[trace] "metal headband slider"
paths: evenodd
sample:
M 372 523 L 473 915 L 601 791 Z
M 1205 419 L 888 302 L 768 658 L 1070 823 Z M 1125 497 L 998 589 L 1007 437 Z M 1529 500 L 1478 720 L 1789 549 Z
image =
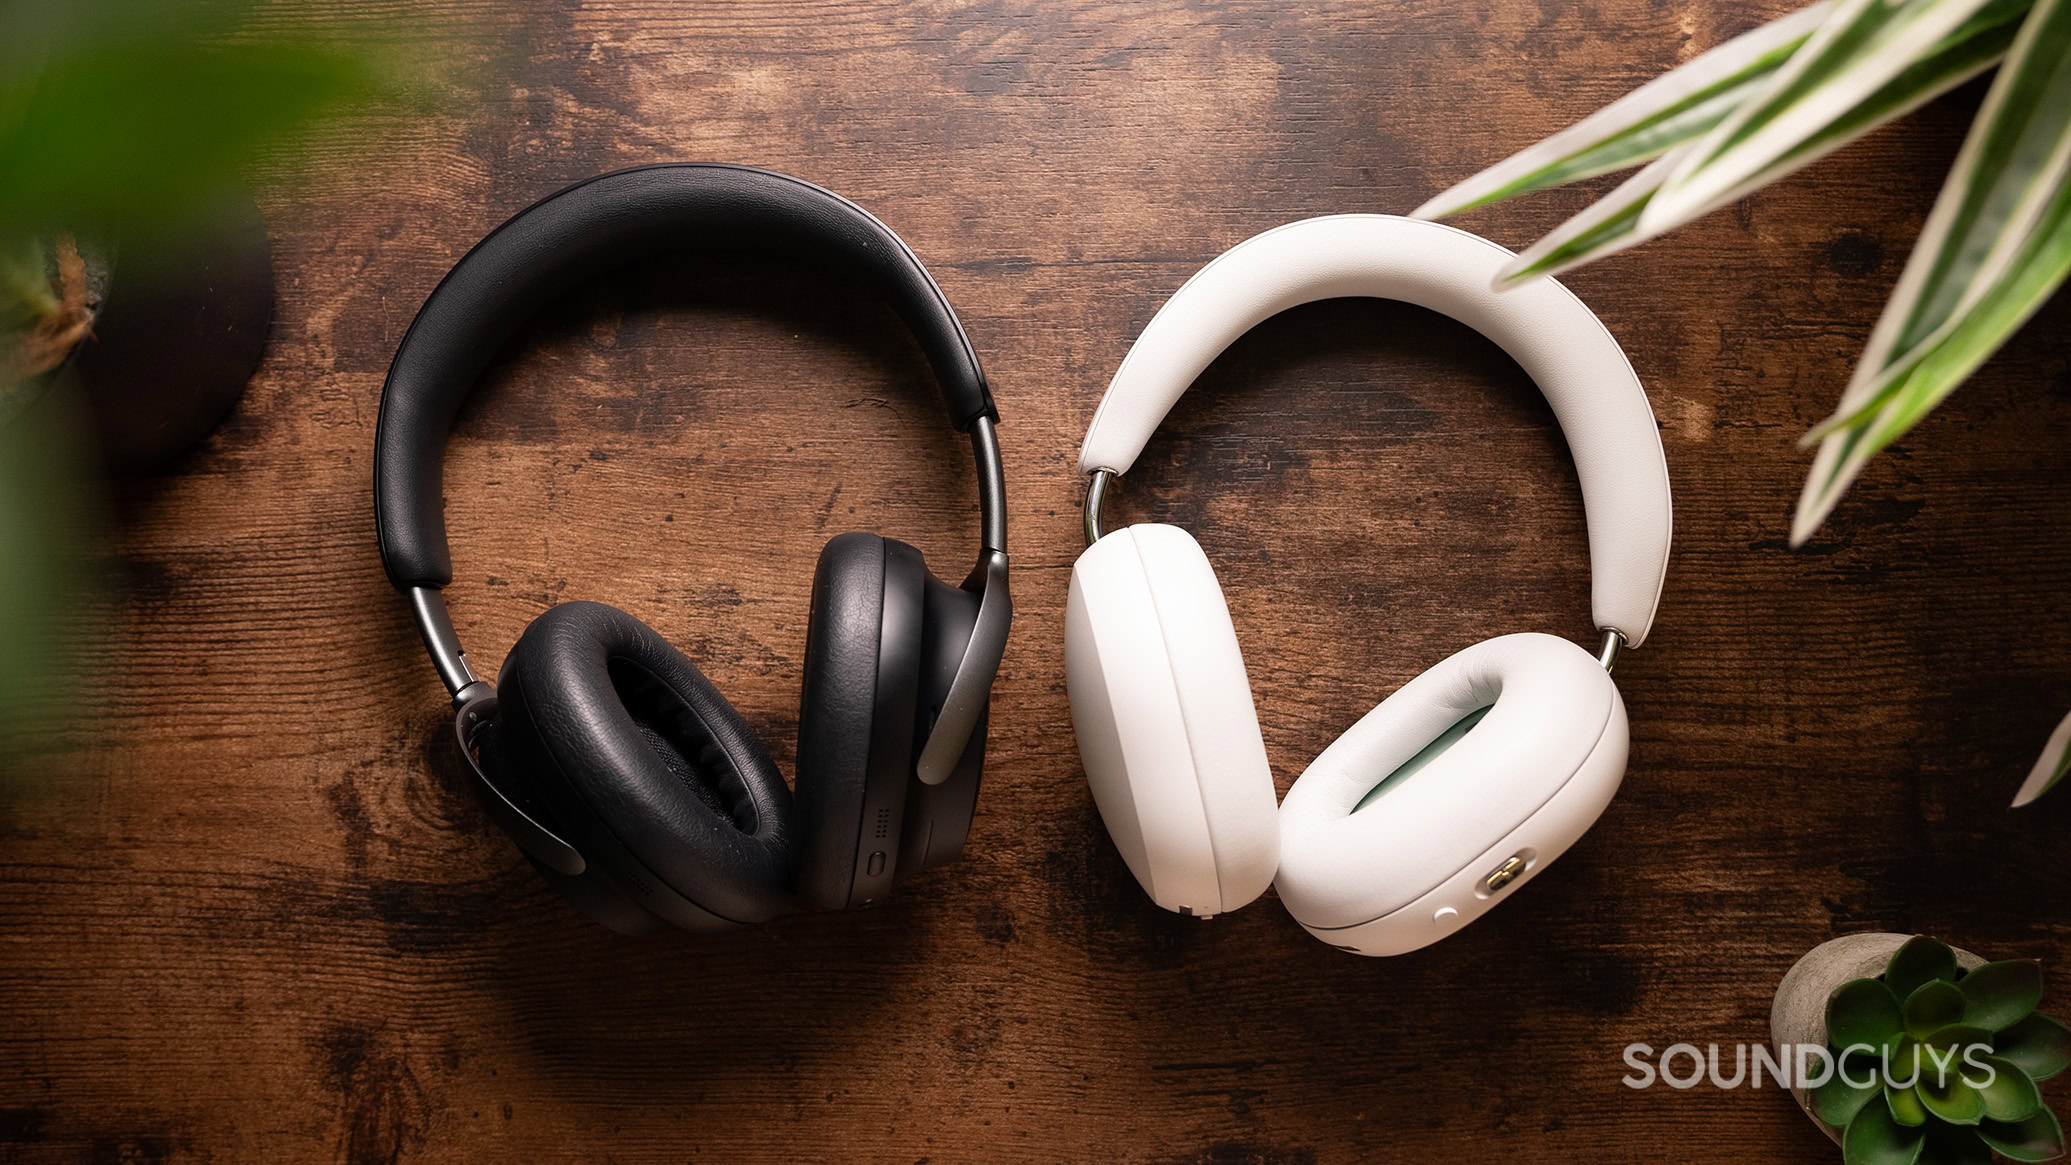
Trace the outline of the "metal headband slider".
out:
M 1100 512 L 1110 484 L 1116 476 L 1112 471 L 1102 469 L 1094 472 L 1091 476 L 1083 508 L 1084 533 L 1087 546 L 1091 546 L 1103 536 L 1100 520 Z
M 1602 641 L 1597 656 L 1597 660 L 1607 673 L 1612 671 L 1625 645 L 1625 640 L 1621 633 L 1615 630 L 1604 629 Z

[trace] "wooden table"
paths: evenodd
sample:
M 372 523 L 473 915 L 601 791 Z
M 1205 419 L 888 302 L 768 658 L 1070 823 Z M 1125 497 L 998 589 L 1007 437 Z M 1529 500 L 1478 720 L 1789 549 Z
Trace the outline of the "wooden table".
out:
M 1408 958 L 1357 960 L 1307 938 L 1272 900 L 1207 924 L 1161 912 L 1139 891 L 1099 826 L 1075 753 L 1062 674 L 1062 606 L 1079 536 L 1076 448 L 1101 389 L 1152 312 L 1200 264 L 1256 231 L 1310 214 L 1407 208 L 1786 5 L 984 3 L 447 3 L 474 78 L 455 111 L 333 159 L 309 185 L 268 194 L 281 298 L 270 356 L 236 417 L 179 474 L 132 493 L 119 537 L 121 641 L 90 729 L 10 783 L 0 827 L 0 1159 L 1466 1161 L 1839 1160 L 1778 1091 L 1624 1087 L 1626 1045 L 1762 1041 L 1773 985 L 1800 953 L 1835 933 L 1896 928 L 2070 967 L 2071 793 L 2013 813 L 2012 790 L 2071 695 L 2068 303 L 2057 302 L 1950 403 L 1875 466 L 1809 547 L 1793 553 L 1783 535 L 1808 458 L 1794 442 L 1835 400 L 1978 101 L 1976 86 L 1739 206 L 1568 280 L 1626 345 L 1658 412 L 1674 481 L 1678 538 L 1657 634 L 1618 668 L 1634 732 L 1625 790 L 1587 840 L 1489 921 Z M 798 173 L 853 197 L 905 235 L 961 312 L 997 388 L 1009 481 L 1017 622 L 994 700 L 988 787 L 965 859 L 858 915 L 800 917 L 725 937 L 616 938 L 552 897 L 470 798 L 448 748 L 451 714 L 375 554 L 368 481 L 377 402 L 388 359 L 425 294 L 478 237 L 543 193 L 601 170 L 669 158 L 744 161 Z M 942 574 L 964 571 L 974 525 L 974 476 L 912 346 L 884 308 L 791 270 L 683 261 L 616 279 L 557 308 L 469 407 L 448 460 L 456 622 L 490 672 L 531 617 L 561 599 L 609 600 L 657 626 L 705 669 L 790 767 L 809 577 L 827 536 L 866 528 L 913 540 Z M 1580 500 L 1553 416 L 1514 364 L 1467 328 L 1402 305 L 1346 300 L 1296 310 L 1255 330 L 1205 375 L 1121 489 L 1112 516 L 1195 529 L 1226 582 L 1281 791 L 1332 736 L 1420 669 L 1484 636 L 1534 628 L 1592 641 Z M 1462 224 L 1519 247 L 1582 206 L 1599 184 L 1476 213 Z

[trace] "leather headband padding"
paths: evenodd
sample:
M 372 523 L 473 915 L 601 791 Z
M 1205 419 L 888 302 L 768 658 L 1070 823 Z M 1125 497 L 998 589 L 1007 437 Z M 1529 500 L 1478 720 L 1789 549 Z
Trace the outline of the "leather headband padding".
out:
M 522 211 L 475 246 L 432 292 L 403 340 L 390 369 L 380 408 L 374 464 L 376 515 L 384 567 L 397 589 L 444 586 L 453 576 L 443 514 L 443 449 L 455 418 L 486 366 L 523 326 L 551 300 L 617 267 L 661 253 L 745 249 L 836 261 L 887 301 L 911 329 L 936 374 L 954 427 L 963 430 L 979 417 L 995 417 L 982 369 L 955 315 L 930 275 L 895 233 L 860 207 L 818 186 L 770 171 L 718 164 L 668 164 L 617 171 L 571 186 Z
M 1618 343 L 1579 298 L 1549 278 L 1499 292 L 1491 284 L 1512 253 L 1489 240 L 1440 224 L 1383 215 L 1361 214 L 1314 218 L 1282 226 L 1242 242 L 1204 267 L 1160 309 L 1133 346 L 1105 393 L 1082 446 L 1080 471 L 1126 473 L 1173 405 L 1217 355 L 1255 325 L 1294 306 L 1334 297 L 1375 297 L 1409 302 L 1460 320 L 1498 344 L 1530 375 L 1555 412 L 1579 473 L 1588 528 L 1595 622 L 1637 647 L 1651 629 L 1665 576 L 1672 528 L 1669 478 L 1659 432 L 1646 395 Z

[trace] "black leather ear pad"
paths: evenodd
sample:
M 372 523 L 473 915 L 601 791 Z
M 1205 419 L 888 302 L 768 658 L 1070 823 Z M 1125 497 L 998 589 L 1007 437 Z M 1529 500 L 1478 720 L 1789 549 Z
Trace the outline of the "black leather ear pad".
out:
M 777 768 L 749 727 L 693 664 L 638 619 L 603 604 L 575 602 L 558 605 L 534 620 L 506 659 L 498 681 L 497 760 L 588 862 L 647 909 L 685 926 L 757 922 L 775 916 L 791 906 L 790 881 L 796 859 L 792 802 Z M 673 898 L 679 896 L 695 908 L 688 919 Z
M 925 569 L 917 549 L 873 534 L 847 533 L 830 540 L 815 570 L 799 721 L 797 796 L 802 842 L 796 888 L 803 901 L 831 910 L 866 904 L 890 890 L 895 877 L 906 794 L 914 763 L 913 728 L 919 683 Z

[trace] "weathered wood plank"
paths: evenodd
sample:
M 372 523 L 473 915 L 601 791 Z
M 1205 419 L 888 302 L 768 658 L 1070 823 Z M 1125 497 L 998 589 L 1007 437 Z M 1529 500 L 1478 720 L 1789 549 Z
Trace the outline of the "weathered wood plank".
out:
M 1316 212 L 1399 209 L 1781 8 L 1777 6 L 995 3 L 540 3 L 437 5 L 466 27 L 479 97 L 367 158 L 334 157 L 315 188 L 269 196 L 282 297 L 273 351 L 236 419 L 181 473 L 134 498 L 117 548 L 128 585 L 95 729 L 0 798 L 0 1160 L 413 1158 L 1734 1161 L 1824 1159 L 1825 1143 L 1777 1092 L 1625 1089 L 1622 1047 L 1763 1039 L 1770 988 L 1799 952 L 1835 932 L 1890 926 L 2066 964 L 2067 798 L 2008 813 L 2016 777 L 2070 698 L 2067 305 L 2058 303 L 1918 433 L 1878 462 L 1815 545 L 1794 554 L 1781 541 L 1806 458 L 1792 444 L 1843 383 L 1977 99 L 1963 94 L 1738 207 L 1569 280 L 1625 342 L 1664 424 L 1680 536 L 1657 637 L 1619 667 L 1635 735 L 1627 786 L 1599 829 L 1517 902 L 1451 942 L 1397 961 L 1355 961 L 1306 938 L 1271 901 L 1205 925 L 1152 908 L 1098 829 L 1070 735 L 1060 659 L 1065 582 L 1078 547 L 1076 445 L 1102 386 L 1156 306 L 1203 261 L 1257 230 Z M 988 789 L 967 859 L 862 915 L 799 918 L 723 939 L 610 937 L 550 897 L 468 798 L 445 748 L 440 694 L 374 558 L 368 464 L 382 373 L 422 296 L 483 232 L 557 185 L 615 166 L 683 157 L 753 162 L 798 172 L 862 200 L 931 262 L 998 385 L 1010 489 L 1018 622 L 995 699 Z M 477 662 L 492 669 L 532 615 L 565 598 L 609 600 L 663 629 L 731 696 L 789 769 L 808 584 L 820 543 L 851 527 L 906 537 L 944 574 L 962 571 L 974 517 L 968 456 L 940 427 L 922 362 L 882 309 L 790 272 L 688 264 L 639 273 L 559 307 L 468 410 L 448 464 L 457 620 Z M 1282 789 L 1334 732 L 1447 651 L 1511 629 L 1588 635 L 1581 507 L 1552 414 L 1493 346 L 1428 312 L 1332 302 L 1268 322 L 1209 371 L 1121 490 L 1115 515 L 1189 524 L 1223 572 Z M 1464 224 L 1519 246 L 1585 203 L 1582 190 L 1474 214 Z

